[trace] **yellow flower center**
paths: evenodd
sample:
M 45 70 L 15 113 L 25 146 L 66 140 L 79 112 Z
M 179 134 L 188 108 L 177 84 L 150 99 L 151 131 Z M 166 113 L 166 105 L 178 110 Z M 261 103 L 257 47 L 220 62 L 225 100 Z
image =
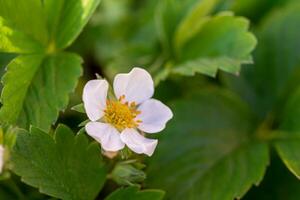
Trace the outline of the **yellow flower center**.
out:
M 139 115 L 141 112 L 137 110 L 136 103 L 134 102 L 130 103 L 122 101 L 126 98 L 125 97 L 124 95 L 119 98 L 120 99 L 115 101 L 113 100 L 107 100 L 106 107 L 104 111 L 105 114 L 104 117 L 105 122 L 111 124 L 120 131 L 121 131 L 126 128 L 136 128 L 142 121 L 136 119 L 137 115 Z

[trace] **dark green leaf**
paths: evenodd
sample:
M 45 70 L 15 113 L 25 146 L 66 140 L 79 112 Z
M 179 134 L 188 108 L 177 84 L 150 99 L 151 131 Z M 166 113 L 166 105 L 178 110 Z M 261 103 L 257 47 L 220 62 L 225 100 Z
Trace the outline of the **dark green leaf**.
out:
M 296 1 L 269 14 L 262 22 L 257 31 L 256 30 L 259 43 L 254 54 L 255 65 L 243 69 L 240 80 L 244 80 L 245 85 L 249 86 L 250 90 L 246 89 L 246 88 L 239 90 L 239 93 L 247 99 L 255 110 L 261 115 L 264 115 L 272 109 L 281 109 L 289 94 L 299 85 L 300 63 L 300 58 L 299 54 L 300 46 L 300 41 L 298 36 L 300 35 L 300 26 L 298 26 L 300 19 L 300 3 Z M 249 92 L 255 95 L 253 99 L 246 96 Z M 238 82 L 236 87 L 239 87 L 240 82 Z
M 60 199 L 69 200 L 93 200 L 97 195 L 105 182 L 106 176 L 106 170 L 101 159 L 101 153 L 97 144 L 89 144 L 85 135 L 81 134 L 75 136 L 70 129 L 64 126 L 59 126 L 55 133 L 55 140 L 48 134 L 36 128 L 31 128 L 31 132 L 29 133 L 25 131 L 19 133 L 17 137 L 17 141 L 12 153 L 13 171 L 20 176 L 25 183 L 38 188 L 41 192 Z
M 242 200 L 300 200 L 300 184 L 299 180 L 290 173 L 283 164 L 280 159 L 274 156 L 271 161 L 271 165 L 269 166 L 264 179 L 258 187 L 253 187 L 245 196 Z
M 300 87 L 295 93 L 289 100 L 286 105 L 284 111 L 282 118 L 281 129 L 285 131 L 284 138 L 276 140 L 275 143 L 276 148 L 281 158 L 290 171 L 296 176 L 300 179 L 300 125 L 299 121 L 300 115 Z
M 166 130 L 162 135 L 158 148 L 154 155 L 150 160 L 148 179 L 148 184 L 152 187 L 156 187 L 164 189 L 170 197 L 170 199 L 229 200 L 243 196 L 248 189 L 254 184 L 258 184 L 264 176 L 265 169 L 268 164 L 268 146 L 252 138 L 252 132 L 255 125 L 255 121 L 247 106 L 240 101 L 237 97 L 226 91 L 213 90 L 211 91 L 202 91 L 188 99 L 180 100 L 174 102 L 172 108 L 175 117 L 172 120 Z
M 47 56 L 41 55 L 26 55 L 20 56 L 13 60 L 9 65 L 6 73 L 3 78 L 4 87 L 2 93 L 1 100 L 3 105 L 0 111 L 0 121 L 18 125 L 27 128 L 31 125 L 33 125 L 44 130 L 48 131 L 51 124 L 55 122 L 60 110 L 64 109 L 68 103 L 68 94 L 73 91 L 77 83 L 77 79 L 81 74 L 81 58 L 74 54 L 68 53 L 60 53 Z
M 162 200 L 164 196 L 165 193 L 161 190 L 148 189 L 139 191 L 138 187 L 129 187 L 125 188 L 121 188 L 115 191 L 106 198 L 104 199 L 107 200 L 119 200 L 123 199 L 130 200 Z

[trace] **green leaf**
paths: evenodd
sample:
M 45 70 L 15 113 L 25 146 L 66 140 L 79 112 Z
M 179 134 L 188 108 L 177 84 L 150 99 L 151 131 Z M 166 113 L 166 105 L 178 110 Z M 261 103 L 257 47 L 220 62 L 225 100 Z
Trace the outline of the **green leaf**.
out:
M 241 66 L 242 63 L 246 63 L 249 62 L 250 64 L 250 60 L 246 62 L 241 60 L 234 59 L 227 57 L 219 57 L 214 59 L 210 58 L 201 58 L 194 60 L 188 61 L 184 63 L 181 65 L 176 66 L 172 71 L 177 74 L 183 74 L 187 76 L 192 76 L 196 74 L 197 73 L 201 73 L 210 76 L 215 77 L 218 71 L 218 69 L 221 69 L 227 72 L 237 75 L 239 74 Z
M 264 176 L 265 170 L 268 163 L 268 148 L 267 144 L 256 141 L 253 137 L 252 132 L 255 127 L 256 122 L 248 108 L 239 98 L 227 91 L 213 90 L 199 92 L 197 95 L 193 95 L 187 99 L 178 100 L 173 103 L 172 109 L 174 117 L 162 135 L 157 149 L 154 155 L 150 160 L 147 180 L 149 186 L 161 188 L 166 191 L 170 199 L 225 200 L 230 200 L 236 198 L 241 198 L 249 189 L 254 184 L 258 184 Z
M 221 7 L 221 10 L 231 10 L 238 15 L 244 16 L 248 18 L 254 23 L 259 23 L 262 18 L 275 8 L 282 6 L 290 1 L 294 1 L 292 0 L 263 0 L 265 1 L 258 0 L 237 0 L 233 1 L 229 0 L 225 0 L 219 3 L 222 4 L 217 7 Z
M 76 105 L 71 108 L 72 110 L 82 113 L 86 113 L 84 107 L 83 103 Z
M 238 74 L 241 64 L 247 63 L 251 63 L 251 55 L 250 55 L 256 44 L 256 40 L 253 34 L 249 32 L 248 33 L 249 23 L 245 18 L 232 16 L 233 13 L 225 12 L 219 14 L 204 22 L 198 32 L 193 35 L 181 48 L 179 51 L 177 64 L 175 64 L 174 71 L 175 73 L 179 73 L 183 75 L 192 75 L 198 72 L 212 76 L 216 75 L 218 69 L 231 73 Z
M 0 16 L 0 50 L 1 52 L 22 53 L 27 53 L 42 52 L 43 50 L 43 46 L 35 40 L 21 31 L 20 31 L 7 21 Z
M 13 171 L 23 179 L 21 180 L 32 186 L 39 188 L 40 192 L 47 194 L 60 199 L 71 200 L 94 200 L 101 188 L 102 188 L 106 178 L 106 170 L 101 159 L 101 153 L 97 144 L 89 144 L 86 136 L 82 134 L 75 136 L 69 128 L 61 125 L 56 130 L 54 139 L 48 134 L 36 128 L 32 127 L 30 133 L 24 131 L 19 133 L 17 137 L 17 141 L 12 153 Z
M 287 98 L 299 85 L 300 63 L 300 58 L 299 54 L 300 46 L 300 41 L 298 35 L 300 35 L 300 26 L 298 26 L 300 18 L 300 3 L 296 0 L 295 3 L 291 3 L 272 12 L 265 18 L 263 19 L 261 24 L 256 31 L 256 33 L 259 43 L 255 52 L 254 55 L 255 64 L 251 67 L 244 68 L 240 79 L 245 81 L 244 82 L 251 89 L 243 89 L 239 92 L 241 96 L 245 96 L 256 112 L 263 116 L 272 109 L 281 109 Z M 254 93 L 254 98 L 248 98 L 247 93 Z M 237 88 L 241 83 L 237 83 Z
M 31 40 L 29 41 L 35 40 L 35 41 L 45 45 L 48 43 L 48 34 L 46 25 L 46 21 L 45 14 L 43 10 L 42 0 L 0 0 L 0 16 L 15 28 L 12 33 L 16 35 L 15 30 L 19 34 L 18 32 L 23 32 L 29 38 L 30 36 Z M 23 43 L 29 43 L 28 41 L 24 40 Z M 18 39 L 17 37 L 13 40 Z
M 289 139 L 284 139 L 276 141 L 275 144 L 276 149 L 279 154 L 280 157 L 283 161 L 288 169 L 299 179 L 300 179 L 300 158 L 299 154 L 300 150 L 300 136 L 299 133 L 297 138 L 293 137 Z
M 8 65 L 7 71 L 3 78 L 4 87 L 2 92 L 1 99 L 3 105 L 0 110 L 0 121 L 12 124 L 16 124 L 21 127 L 28 128 L 31 124 L 46 131 L 48 131 L 51 124 L 55 122 L 60 110 L 64 109 L 68 103 L 68 94 L 73 91 L 77 83 L 77 79 L 82 74 L 81 65 L 82 59 L 75 54 L 61 52 L 61 53 L 46 56 L 42 55 L 23 55 L 16 58 Z
M 139 191 L 138 187 L 136 187 L 132 186 L 134 187 L 121 188 L 115 191 L 107 197 L 106 196 L 105 200 L 119 200 L 123 199 L 130 200 L 162 200 L 164 196 L 165 192 L 161 190 L 149 189 Z
M 208 14 L 211 12 L 219 0 L 201 0 L 203 1 L 198 1 L 198 2 L 189 12 L 186 17 L 182 19 L 176 30 L 175 36 L 174 37 L 175 47 L 180 49 L 181 45 L 183 44 L 198 31 L 207 20 L 209 20 Z
M 271 161 L 271 165 L 269 166 L 264 179 L 258 187 L 253 187 L 245 196 L 242 200 L 298 200 L 300 197 L 300 187 L 299 180 L 290 173 L 285 167 L 281 161 L 277 156 L 273 156 Z
M 284 131 L 284 138 L 280 138 L 274 142 L 276 148 L 281 158 L 289 170 L 296 176 L 300 179 L 300 126 L 299 122 L 300 114 L 300 88 L 299 88 L 289 100 L 285 106 L 281 124 L 280 129 Z
M 65 48 L 71 44 L 79 34 L 100 2 L 100 0 L 62 0 L 58 1 L 50 0 L 44 0 L 45 8 L 48 18 L 48 26 L 50 33 L 52 42 L 54 42 L 55 47 L 60 49 Z
M 172 49 L 174 34 L 175 33 L 178 26 L 183 19 L 195 5 L 200 0 L 187 0 L 183 1 L 177 0 L 161 0 L 158 4 L 156 11 L 156 15 L 155 17 L 156 23 L 156 27 L 159 38 L 165 50 L 166 51 L 170 53 Z M 180 30 L 177 34 L 181 34 L 182 31 Z M 183 22 L 184 24 L 188 22 Z M 181 25 L 184 26 L 186 25 Z

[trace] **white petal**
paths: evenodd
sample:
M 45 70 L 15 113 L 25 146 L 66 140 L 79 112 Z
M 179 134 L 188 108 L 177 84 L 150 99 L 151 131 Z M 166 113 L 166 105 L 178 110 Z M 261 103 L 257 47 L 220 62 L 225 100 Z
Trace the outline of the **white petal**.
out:
M 120 137 L 120 133 L 112 126 L 109 124 L 98 122 L 89 122 L 85 127 L 87 133 L 102 145 L 100 146 L 106 151 L 117 151 L 124 148 L 125 144 L 121 141 Z
M 121 140 L 133 151 L 139 154 L 141 154 L 143 153 L 149 156 L 151 156 L 153 153 L 157 145 L 158 141 L 159 140 L 154 139 L 150 139 L 146 138 L 138 133 L 138 131 L 134 129 L 124 129 L 121 134 Z
M 83 90 L 83 99 L 84 107 L 86 111 L 88 117 L 91 121 L 95 121 L 100 119 L 104 114 L 103 110 L 104 110 L 106 106 L 106 102 L 108 87 L 108 82 L 105 80 L 92 80 L 88 81 Z
M 173 117 L 173 114 L 169 107 L 168 107 L 161 102 L 157 100 L 153 99 L 149 99 L 141 104 L 138 108 L 138 109 L 141 113 L 137 116 L 138 119 L 142 121 L 138 128 L 143 131 L 147 133 L 154 133 L 162 131 L 165 127 L 167 122 Z
M 117 98 L 118 98 L 123 95 L 125 95 L 125 100 L 130 102 L 134 102 L 137 104 L 139 104 L 144 101 L 152 97 L 154 92 L 154 84 L 151 75 L 145 70 L 141 68 L 134 68 L 127 74 L 117 74 L 114 80 L 114 91 Z
M 0 147 L 0 172 L 1 174 L 3 170 L 4 160 L 4 148 L 1 144 Z

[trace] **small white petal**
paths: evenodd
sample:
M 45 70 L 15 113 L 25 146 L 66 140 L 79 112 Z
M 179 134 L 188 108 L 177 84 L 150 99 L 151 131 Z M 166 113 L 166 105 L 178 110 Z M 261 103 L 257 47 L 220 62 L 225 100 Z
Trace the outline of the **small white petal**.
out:
M 1 144 L 0 147 L 0 172 L 1 174 L 3 170 L 4 160 L 4 148 Z
M 139 104 L 148 99 L 152 97 L 154 92 L 154 84 L 151 75 L 145 70 L 141 68 L 134 68 L 127 74 L 117 74 L 114 80 L 114 91 L 117 98 L 118 98 L 123 95 L 125 95 L 125 100 L 129 102 L 134 102 L 137 104 Z
M 157 139 L 150 139 L 146 138 L 138 133 L 138 131 L 134 129 L 124 129 L 121 134 L 121 139 L 130 149 L 136 153 L 141 154 L 143 153 L 149 156 L 151 156 L 153 153 L 157 145 L 158 141 Z
M 91 80 L 86 83 L 86 84 L 83 90 L 83 99 L 84 107 L 88 117 L 91 121 L 96 121 L 100 119 L 104 114 L 103 110 L 104 110 L 106 106 L 106 102 L 108 87 L 108 82 L 105 80 Z
M 173 117 L 173 114 L 169 107 L 168 107 L 161 102 L 157 100 L 153 99 L 149 99 L 141 104 L 138 108 L 138 109 L 141 113 L 137 116 L 138 119 L 142 121 L 138 128 L 143 131 L 147 133 L 154 133 L 162 131 L 165 127 L 167 122 Z
M 97 141 L 100 143 L 102 148 L 106 151 L 117 151 L 124 148 L 125 144 L 121 141 L 120 137 L 120 133 L 112 126 L 110 124 L 98 122 L 89 122 L 85 127 L 87 133 Z

